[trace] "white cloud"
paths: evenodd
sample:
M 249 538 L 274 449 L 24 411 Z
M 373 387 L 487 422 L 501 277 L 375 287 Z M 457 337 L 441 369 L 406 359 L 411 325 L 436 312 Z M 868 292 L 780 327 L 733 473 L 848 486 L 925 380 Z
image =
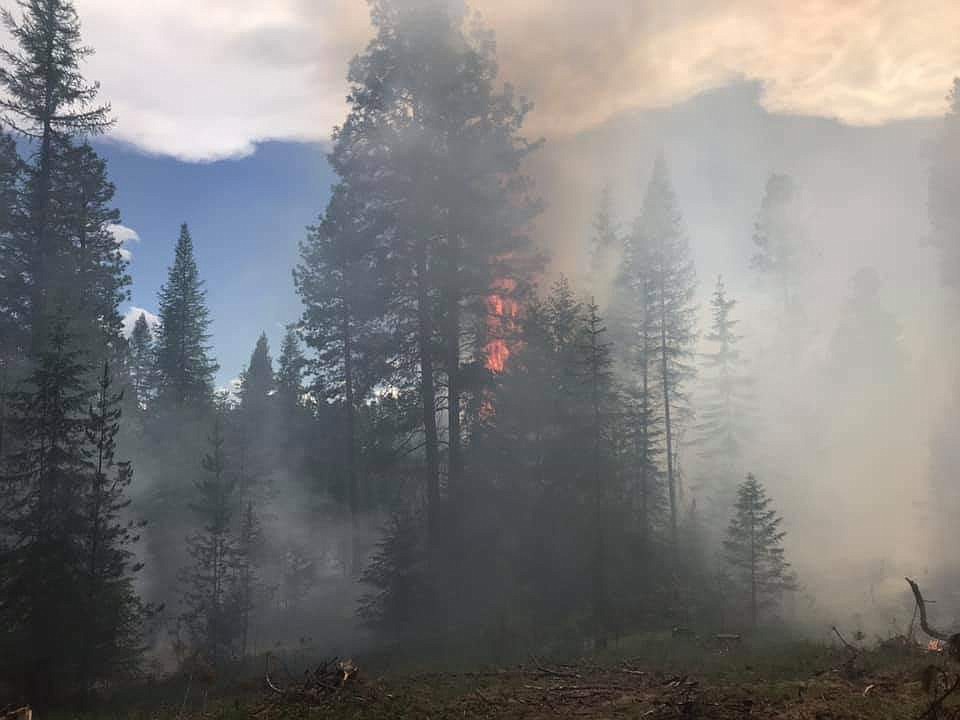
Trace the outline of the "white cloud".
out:
M 129 262 L 133 259 L 133 255 L 128 246 L 131 244 L 140 242 L 140 238 L 137 232 L 130 228 L 120 224 L 111 224 L 106 227 L 113 235 L 114 241 L 118 247 L 117 251 L 119 255 L 124 261 Z
M 738 79 L 761 81 L 765 91 L 763 103 L 771 111 L 836 117 L 850 124 L 872 124 L 942 113 L 945 94 L 960 63 L 960 4 L 935 0 L 847 0 L 838 3 L 819 0 L 677 0 L 668 3 L 649 0 L 475 0 L 472 4 L 496 32 L 503 73 L 537 103 L 530 130 L 558 135 L 589 129 L 624 111 L 668 105 Z M 86 42 L 98 49 L 85 72 L 99 82 L 119 121 L 112 135 L 148 151 L 195 161 L 249 154 L 257 141 L 268 139 L 323 140 L 344 115 L 347 62 L 370 35 L 366 4 L 360 0 L 169 0 L 155 3 L 133 3 L 116 0 L 77 0 Z
M 148 310 L 131 305 L 123 316 L 123 330 L 124 336 L 129 337 L 133 330 L 135 324 L 141 313 L 145 315 L 149 326 L 153 329 L 156 329 L 160 323 L 159 317 Z

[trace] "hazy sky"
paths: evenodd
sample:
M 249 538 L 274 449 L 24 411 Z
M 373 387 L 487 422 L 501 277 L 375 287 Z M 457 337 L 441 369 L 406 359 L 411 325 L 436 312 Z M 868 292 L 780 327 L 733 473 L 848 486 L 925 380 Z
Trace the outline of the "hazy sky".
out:
M 700 248 L 721 265 L 738 263 L 704 241 L 747 230 L 766 171 L 784 169 L 831 180 L 835 166 L 850 170 L 850 180 L 885 178 L 883 191 L 893 198 L 900 190 L 889 178 L 922 182 L 931 119 L 943 113 L 945 95 L 960 64 L 960 4 L 938 0 L 681 0 L 642 2 L 630 0 L 478 0 L 472 4 L 497 35 L 502 75 L 536 103 L 528 131 L 549 141 L 533 169 L 550 209 L 541 224 L 543 235 L 581 223 L 601 182 L 621 182 L 620 198 L 640 192 L 650 153 L 665 144 L 676 168 L 677 183 Z M 303 229 L 323 208 L 331 178 L 322 158 L 322 143 L 344 114 L 346 63 L 371 34 L 364 0 L 164 0 L 152 3 L 76 0 L 86 42 L 98 50 L 85 71 L 112 104 L 119 123 L 105 146 L 125 223 L 141 237 L 133 244 L 134 305 L 152 310 L 181 220 L 194 226 L 201 271 L 208 281 L 222 381 L 238 374 L 261 328 L 278 344 L 280 325 L 296 318 L 298 308 L 289 273 Z M 923 197 L 909 196 L 910 219 L 922 211 Z M 876 143 L 888 140 L 896 146 L 878 156 Z M 568 202 L 576 184 L 579 202 Z M 885 221 L 878 231 L 896 231 Z M 797 151 L 783 152 L 788 139 Z

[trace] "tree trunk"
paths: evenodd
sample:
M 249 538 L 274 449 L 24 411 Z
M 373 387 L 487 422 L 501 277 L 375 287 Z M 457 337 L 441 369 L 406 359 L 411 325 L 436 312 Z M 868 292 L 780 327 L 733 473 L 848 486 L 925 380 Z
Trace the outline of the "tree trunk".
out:
M 676 486 L 674 474 L 674 467 L 671 412 L 671 393 L 667 352 L 666 313 L 664 297 L 665 288 L 661 285 L 660 290 L 660 339 L 661 343 L 660 352 L 663 396 L 667 465 L 667 475 L 670 511 L 671 533 L 671 543 L 675 554 L 678 547 L 678 532 Z
M 356 413 L 353 372 L 353 346 L 349 307 L 345 307 L 342 325 L 343 341 L 346 424 L 345 453 L 345 460 L 348 484 L 347 491 L 350 515 L 349 560 L 349 573 L 353 578 L 359 575 L 361 562 L 358 556 L 358 536 L 359 494 L 356 459 L 355 417 Z
M 420 369 L 420 392 L 424 419 L 428 529 L 429 547 L 433 550 L 439 546 L 439 458 L 438 435 L 436 417 L 436 395 L 432 352 L 433 342 L 433 329 L 427 283 L 427 266 L 426 251 L 422 244 L 418 247 L 417 268 L 418 341 Z

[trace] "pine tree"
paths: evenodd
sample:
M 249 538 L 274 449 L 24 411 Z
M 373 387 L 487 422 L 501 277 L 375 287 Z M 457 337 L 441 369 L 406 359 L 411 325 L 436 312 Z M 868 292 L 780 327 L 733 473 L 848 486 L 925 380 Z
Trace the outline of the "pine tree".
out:
M 360 200 L 347 185 L 341 183 L 334 191 L 321 222 L 310 229 L 307 239 L 301 245 L 301 262 L 294 271 L 296 285 L 305 307 L 301 326 L 307 343 L 317 354 L 312 369 L 324 399 L 335 404 L 342 412 L 342 454 L 346 477 L 347 500 L 355 536 L 358 522 L 360 490 L 360 462 L 357 435 L 357 415 L 375 383 L 388 380 L 382 319 L 386 312 L 382 278 L 373 273 L 376 236 L 367 229 Z M 355 559 L 351 557 L 351 570 L 357 570 Z
M 135 396 L 137 406 L 142 409 L 146 409 L 154 397 L 156 386 L 156 350 L 152 331 L 145 314 L 141 312 L 136 321 L 129 340 L 130 359 L 129 363 L 131 387 Z
M 612 392 L 611 347 L 605 340 L 607 330 L 600 317 L 596 303 L 592 299 L 587 305 L 579 351 L 583 386 L 588 396 L 589 421 L 586 428 L 589 439 L 589 469 L 592 515 L 590 544 L 594 547 L 591 562 L 593 618 L 595 643 L 598 648 L 605 648 L 610 624 L 608 525 L 610 519 L 611 467 L 608 444 L 611 421 Z
M 17 0 L 23 16 L 19 21 L 8 11 L 3 12 L 3 21 L 18 46 L 18 50 L 0 49 L 0 83 L 7 93 L 0 105 L 5 123 L 36 146 L 28 168 L 27 196 L 24 231 L 20 235 L 24 254 L 29 258 L 26 276 L 29 282 L 30 324 L 33 348 L 37 351 L 37 343 L 48 338 L 45 323 L 67 300 L 60 292 L 65 286 L 57 275 L 69 267 L 67 238 L 59 226 L 56 178 L 70 162 L 74 138 L 104 132 L 111 124 L 109 105 L 95 105 L 99 85 L 86 83 L 80 71 L 80 64 L 93 51 L 81 44 L 79 21 L 72 3 L 67 0 Z
M 679 500 L 677 494 L 678 478 L 675 453 L 678 430 L 686 409 L 685 385 L 694 373 L 690 362 L 696 337 L 694 296 L 696 279 L 687 239 L 663 155 L 656 160 L 637 227 L 637 241 L 648 248 L 647 260 L 656 336 L 654 345 L 660 389 L 665 445 L 667 487 L 670 513 L 670 537 L 673 548 L 677 547 Z
M 362 198 L 368 223 L 377 230 L 383 246 L 377 268 L 387 277 L 404 355 L 400 365 L 414 370 L 424 428 L 425 479 L 431 544 L 438 547 L 441 470 L 441 428 L 436 415 L 446 415 L 447 487 L 453 497 L 463 489 L 464 399 L 468 396 L 467 375 L 483 353 L 489 297 L 512 299 L 526 291 L 529 268 L 536 264 L 526 227 L 539 208 L 519 167 L 535 146 L 519 136 L 528 105 L 498 87 L 494 47 L 488 33 L 468 27 L 463 13 L 441 2 L 417 4 L 380 0 L 371 6 L 377 35 L 351 65 L 351 113 L 336 134 L 332 165 L 355 197 Z
M 86 452 L 85 415 L 90 394 L 85 385 L 88 367 L 83 363 L 68 330 L 66 320 L 60 316 L 49 325 L 51 337 L 45 340 L 23 387 L 12 396 L 13 437 L 15 448 L 6 456 L 2 476 L 3 486 L 0 536 L 10 541 L 0 560 L 0 620 L 4 628 L 0 658 L 5 673 L 20 668 L 25 679 L 24 695 L 43 709 L 77 684 L 78 648 L 82 648 L 82 623 L 78 622 L 78 609 L 84 606 L 84 590 L 76 581 L 84 560 L 79 543 L 86 523 L 81 512 L 84 484 L 91 466 Z
M 115 459 L 118 432 L 120 428 L 122 394 L 113 390 L 113 378 L 108 363 L 104 363 L 95 402 L 90 408 L 86 430 L 90 467 L 82 501 L 84 528 L 81 537 L 82 574 L 85 603 L 81 657 L 83 674 L 82 691 L 89 692 L 97 681 L 132 675 L 137 669 L 142 651 L 141 640 L 145 610 L 133 588 L 133 575 L 143 567 L 134 558 L 132 547 L 139 539 L 138 530 L 143 525 L 121 518 L 130 503 L 129 492 L 133 471 L 130 462 Z
M 283 405 L 296 406 L 302 402 L 303 386 L 303 377 L 307 362 L 300 346 L 296 325 L 288 325 L 285 330 L 284 338 L 281 344 L 280 353 L 275 379 L 278 398 Z
M 795 203 L 798 191 L 795 181 L 787 175 L 774 173 L 768 178 L 760 209 L 754 227 L 753 240 L 756 250 L 751 259 L 751 266 L 759 272 L 768 277 L 781 297 L 784 313 L 796 312 L 799 308 L 799 280 L 808 260 L 803 233 L 796 216 Z
M 263 533 L 259 518 L 253 508 L 253 503 L 248 501 L 241 516 L 237 547 L 237 598 L 240 628 L 240 657 L 245 658 L 250 650 L 250 634 L 253 615 L 257 608 L 257 599 L 261 586 L 258 570 L 263 541 Z
M 762 610 L 778 603 L 783 592 L 797 589 L 796 579 L 786 559 L 782 543 L 786 533 L 781 529 L 782 519 L 774 510 L 763 486 L 752 474 L 748 474 L 745 481 L 738 487 L 738 497 L 723 546 L 726 560 L 743 596 L 748 598 L 750 625 L 756 627 Z
M 713 351 L 705 354 L 704 399 L 699 408 L 699 439 L 701 457 L 707 462 L 706 472 L 711 476 L 714 492 L 713 503 L 724 516 L 732 505 L 735 479 L 741 464 L 749 414 L 749 388 L 752 381 L 744 374 L 743 363 L 738 346 L 741 338 L 736 332 L 737 321 L 733 317 L 736 301 L 728 297 L 722 277 L 718 277 L 714 294 L 711 301 L 712 319 L 711 329 L 706 338 L 712 345 Z
M 660 367 L 657 350 L 660 344 L 656 287 L 652 273 L 651 245 L 642 233 L 642 225 L 638 219 L 630 234 L 625 237 L 620 267 L 615 280 L 610 312 L 616 340 L 621 375 L 625 378 L 626 411 L 630 420 L 629 431 L 633 447 L 634 486 L 641 545 L 645 546 L 650 539 L 655 521 L 664 506 L 661 465 L 663 457 L 663 427 L 662 394 L 658 380 Z
M 167 282 L 162 286 L 159 295 L 159 312 L 160 324 L 157 335 L 157 363 L 160 399 L 176 406 L 192 403 L 208 403 L 212 397 L 213 378 L 219 367 L 209 354 L 209 311 L 206 305 L 206 292 L 200 278 L 194 255 L 192 239 L 186 224 L 182 224 L 176 248 L 174 264 L 169 270 Z
M 27 244 L 23 242 L 22 191 L 23 169 L 13 138 L 5 133 L 0 133 L 0 260 L 0 342 L 0 460 L 4 455 L 9 422 L 8 403 L 10 394 L 20 379 L 30 342 L 29 313 L 29 280 L 28 271 L 30 259 Z
M 271 404 L 270 400 L 274 390 L 274 375 L 268 342 L 265 333 L 261 333 L 247 367 L 241 375 L 239 391 L 240 401 L 235 431 L 236 439 L 236 455 L 238 462 L 239 482 L 244 492 L 249 492 L 267 474 L 270 463 L 269 449 L 272 438 L 269 433 Z
M 122 337 L 122 317 L 120 306 L 129 296 L 128 287 L 132 281 L 127 272 L 127 263 L 117 245 L 111 226 L 120 222 L 120 213 L 111 206 L 116 187 L 108 180 L 106 164 L 87 142 L 65 149 L 53 175 L 52 190 L 55 201 L 56 232 L 66 251 L 52 281 L 62 284 L 61 292 L 68 293 L 64 301 L 69 302 L 78 338 L 92 363 L 98 366 L 106 361 L 117 362 L 126 349 Z
M 209 441 L 210 449 L 202 461 L 203 476 L 195 483 L 196 499 L 191 506 L 202 527 L 187 539 L 192 564 L 181 572 L 183 612 L 180 620 L 187 627 L 194 652 L 216 668 L 233 657 L 236 643 L 239 638 L 236 595 L 237 543 L 233 533 L 233 525 L 236 514 L 236 478 L 228 471 L 225 447 L 223 407 L 216 414 Z
M 613 215 L 610 186 L 604 186 L 600 196 L 600 200 L 592 221 L 592 233 L 589 240 L 587 256 L 588 284 L 591 293 L 596 297 L 605 289 L 615 273 L 618 258 L 617 254 L 621 243 Z

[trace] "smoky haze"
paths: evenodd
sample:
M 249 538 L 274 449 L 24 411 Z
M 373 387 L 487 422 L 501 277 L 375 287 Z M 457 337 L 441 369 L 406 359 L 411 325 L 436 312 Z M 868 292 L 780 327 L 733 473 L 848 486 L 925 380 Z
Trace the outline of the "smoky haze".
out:
M 292 684 L 321 655 L 356 655 L 378 669 L 472 669 L 542 657 L 563 661 L 698 636 L 724 657 L 730 642 L 825 644 L 839 628 L 867 643 L 889 638 L 914 651 L 914 600 L 903 577 L 919 578 L 943 627 L 960 619 L 960 569 L 953 551 L 958 490 L 960 211 L 960 82 L 950 76 L 960 56 L 955 7 L 938 2 L 632 2 L 403 0 L 164 3 L 153 19 L 163 32 L 145 42 L 136 6 L 103 0 L 73 0 L 36 0 L 6 18 L 0 67 L 0 585 L 0 700 L 25 698 L 44 710 L 149 677 L 171 687 L 251 674 L 278 661 Z M 302 230 L 288 287 L 300 302 L 293 315 L 231 330 L 258 340 L 244 359 L 220 356 L 207 292 L 242 286 L 242 302 L 262 302 L 270 282 L 234 268 L 228 236 L 212 268 L 189 219 L 163 218 L 178 230 L 158 294 L 124 314 L 141 256 L 153 249 L 120 214 L 102 148 L 121 141 L 172 163 L 241 158 L 274 139 L 323 145 L 333 183 L 315 191 L 314 221 Z M 353 662 L 320 666 L 338 675 L 333 694 L 355 678 Z M 209 216 L 243 215 L 212 195 Z M 259 183 L 299 183 L 293 167 Z M 280 249 L 279 231 L 257 248 Z M 256 212 L 280 217 L 265 201 Z

